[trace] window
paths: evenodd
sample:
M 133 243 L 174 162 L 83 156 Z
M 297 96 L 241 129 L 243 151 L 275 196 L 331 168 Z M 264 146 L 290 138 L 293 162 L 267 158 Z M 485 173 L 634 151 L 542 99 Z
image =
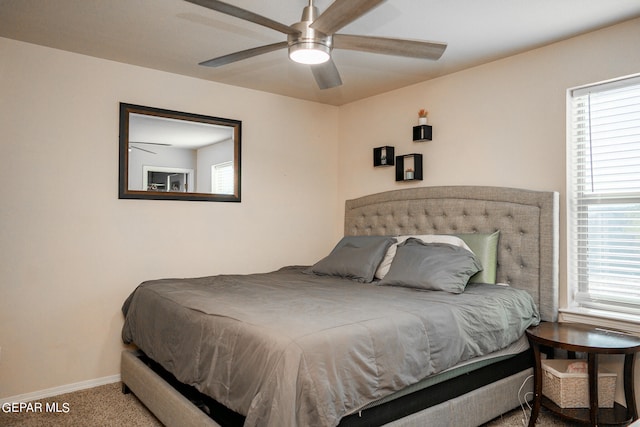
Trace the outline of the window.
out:
M 621 314 L 638 314 L 640 309 L 640 75 L 568 90 L 567 190 L 568 194 L 568 273 L 570 293 L 569 300 L 573 307 L 604 310 Z
M 234 194 L 234 178 L 233 161 L 226 162 L 212 165 L 212 192 L 215 194 Z

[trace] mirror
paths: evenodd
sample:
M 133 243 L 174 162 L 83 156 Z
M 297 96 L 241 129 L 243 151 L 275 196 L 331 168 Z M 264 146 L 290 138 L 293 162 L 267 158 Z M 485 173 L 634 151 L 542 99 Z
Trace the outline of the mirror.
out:
M 119 198 L 124 199 L 188 200 L 240 202 L 240 183 L 241 121 L 121 103 L 120 108 L 119 175 Z

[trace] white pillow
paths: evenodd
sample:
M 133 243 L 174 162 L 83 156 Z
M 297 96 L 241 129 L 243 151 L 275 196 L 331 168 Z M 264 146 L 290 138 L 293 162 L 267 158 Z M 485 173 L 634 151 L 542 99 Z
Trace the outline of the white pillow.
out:
M 442 235 L 434 234 L 432 235 L 418 235 L 396 236 L 397 242 L 389 247 L 382 261 L 378 267 L 375 274 L 375 278 L 382 279 L 388 272 L 391 264 L 396 253 L 397 247 L 409 238 L 415 238 L 421 240 L 426 243 L 444 243 L 463 248 L 473 253 L 466 243 L 460 238 L 450 235 Z

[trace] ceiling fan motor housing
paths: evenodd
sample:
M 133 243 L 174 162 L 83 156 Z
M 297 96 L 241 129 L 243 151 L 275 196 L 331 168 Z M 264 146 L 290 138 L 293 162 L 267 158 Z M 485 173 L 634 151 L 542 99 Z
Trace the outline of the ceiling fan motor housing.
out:
M 329 59 L 332 46 L 332 36 L 325 34 L 310 27 L 318 14 L 318 9 L 314 6 L 306 6 L 303 11 L 301 21 L 290 26 L 299 31 L 299 34 L 289 34 L 288 38 L 289 56 L 293 61 L 314 64 L 325 62 Z M 310 54 L 305 58 L 305 54 Z

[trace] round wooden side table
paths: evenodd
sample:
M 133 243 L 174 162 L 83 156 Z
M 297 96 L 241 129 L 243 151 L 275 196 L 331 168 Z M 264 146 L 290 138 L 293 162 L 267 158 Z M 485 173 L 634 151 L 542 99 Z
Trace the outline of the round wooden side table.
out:
M 535 361 L 534 374 L 534 401 L 529 423 L 529 427 L 534 427 L 541 405 L 565 419 L 589 424 L 593 426 L 605 424 L 610 425 L 627 425 L 638 418 L 638 412 L 636 407 L 633 375 L 635 360 L 635 354 L 640 351 L 640 338 L 620 332 L 581 324 L 569 323 L 544 322 L 539 325 L 528 329 L 526 333 L 533 352 Z M 562 408 L 542 394 L 541 347 L 563 349 L 572 354 L 576 352 L 587 353 L 589 394 L 589 408 Z M 624 371 L 623 378 L 626 407 L 614 402 L 614 408 L 599 408 L 598 401 L 598 385 L 597 378 L 599 354 L 624 354 Z

